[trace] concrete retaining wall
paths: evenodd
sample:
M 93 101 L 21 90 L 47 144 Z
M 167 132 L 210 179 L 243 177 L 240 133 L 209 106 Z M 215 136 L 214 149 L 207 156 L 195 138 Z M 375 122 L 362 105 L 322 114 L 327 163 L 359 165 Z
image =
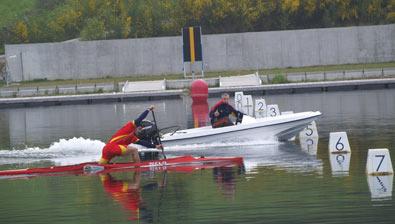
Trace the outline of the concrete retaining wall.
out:
M 211 35 L 203 35 L 203 53 L 205 69 L 209 71 L 239 70 L 285 67 L 298 67 L 319 65 L 382 62 L 395 61 L 395 24 L 388 25 L 319 29 L 280 31 Z M 181 36 L 175 37 L 95 41 L 81 41 L 75 40 L 57 43 L 10 45 L 5 45 L 6 55 L 12 81 L 18 81 L 40 79 L 84 79 L 114 76 L 172 74 L 183 72 L 182 57 L 182 43 Z

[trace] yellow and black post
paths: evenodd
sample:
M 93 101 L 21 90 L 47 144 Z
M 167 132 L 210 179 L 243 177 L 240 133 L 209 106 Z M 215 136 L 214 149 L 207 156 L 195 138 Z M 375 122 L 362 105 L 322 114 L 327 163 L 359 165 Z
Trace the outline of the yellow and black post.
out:
M 201 28 L 200 26 L 196 26 L 194 27 L 184 27 L 182 31 L 183 41 L 183 54 L 184 72 L 184 76 L 186 76 L 185 63 L 189 62 L 191 66 L 196 62 L 201 62 L 202 64 L 202 75 L 203 73 L 203 58 L 202 53 L 201 32 Z

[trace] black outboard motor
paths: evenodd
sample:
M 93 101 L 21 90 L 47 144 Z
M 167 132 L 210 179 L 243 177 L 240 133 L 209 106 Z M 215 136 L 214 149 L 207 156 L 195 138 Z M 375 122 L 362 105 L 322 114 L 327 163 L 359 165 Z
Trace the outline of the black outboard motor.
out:
M 159 145 L 159 136 L 157 132 L 156 126 L 154 122 L 147 120 L 143 120 L 141 123 L 141 129 L 137 132 L 137 136 L 139 139 L 147 141 L 155 145 Z M 151 160 L 158 159 L 158 156 L 159 152 L 142 152 L 144 153 L 139 153 L 140 157 L 143 161 L 147 160 Z
M 141 129 L 138 133 L 138 137 L 143 140 L 148 141 L 156 145 L 157 144 L 157 138 L 159 137 L 157 131 L 155 123 L 151 121 L 147 120 L 143 120 L 141 123 Z
M 240 112 L 237 112 L 236 119 L 235 125 L 236 124 L 237 126 L 238 123 L 242 123 L 243 116 L 244 114 Z

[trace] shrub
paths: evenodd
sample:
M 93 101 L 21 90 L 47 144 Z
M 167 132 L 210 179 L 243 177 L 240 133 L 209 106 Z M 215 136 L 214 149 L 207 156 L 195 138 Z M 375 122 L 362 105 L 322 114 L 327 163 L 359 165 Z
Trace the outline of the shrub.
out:
M 288 83 L 288 81 L 286 77 L 284 75 L 280 74 L 276 74 L 272 80 L 270 81 L 274 84 L 287 83 Z

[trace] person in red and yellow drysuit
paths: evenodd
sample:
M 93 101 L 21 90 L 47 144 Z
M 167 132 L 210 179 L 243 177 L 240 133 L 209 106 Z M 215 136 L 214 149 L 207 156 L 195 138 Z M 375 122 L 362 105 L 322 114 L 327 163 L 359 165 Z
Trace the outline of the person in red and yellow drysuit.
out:
M 140 215 L 140 204 L 142 201 L 140 189 L 140 171 L 136 171 L 133 176 L 133 180 L 131 181 L 118 180 L 114 178 L 109 174 L 101 174 L 100 177 L 102 183 L 105 191 L 116 201 L 124 207 L 127 211 L 131 212 L 130 220 L 138 220 Z
M 143 112 L 137 119 L 128 122 L 111 137 L 102 150 L 102 155 L 99 164 L 106 164 L 110 162 L 110 160 L 117 156 L 131 155 L 134 162 L 139 163 L 140 159 L 137 148 L 129 144 L 133 143 L 142 145 L 149 148 L 159 148 L 163 147 L 160 145 L 155 145 L 150 142 L 143 140 L 138 138 L 138 132 L 142 129 L 141 122 L 145 119 L 149 112 L 153 110 L 154 106 L 151 105 L 148 109 Z

